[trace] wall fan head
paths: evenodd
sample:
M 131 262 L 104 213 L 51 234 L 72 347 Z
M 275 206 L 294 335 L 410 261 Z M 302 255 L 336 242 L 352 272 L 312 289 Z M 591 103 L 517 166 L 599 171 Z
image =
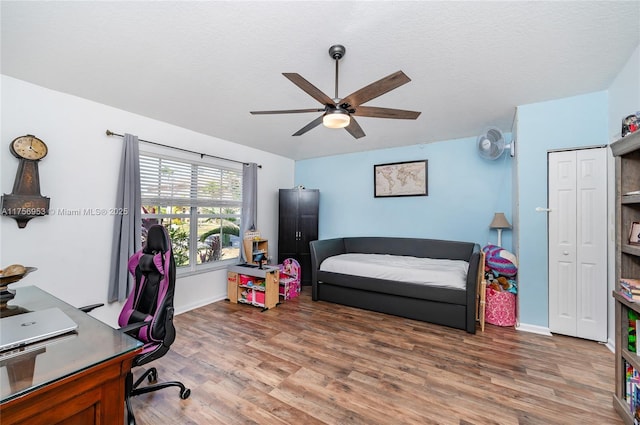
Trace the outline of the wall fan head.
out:
M 477 139 L 477 146 L 479 154 L 482 158 L 493 160 L 498 159 L 507 149 L 511 150 L 511 155 L 513 156 L 512 150 L 513 146 L 512 144 L 506 144 L 503 133 L 497 127 L 488 127 Z

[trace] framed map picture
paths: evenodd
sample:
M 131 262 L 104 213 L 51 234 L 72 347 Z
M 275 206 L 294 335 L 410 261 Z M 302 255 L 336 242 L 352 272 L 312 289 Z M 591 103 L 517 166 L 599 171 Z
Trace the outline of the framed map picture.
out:
M 374 165 L 374 197 L 428 196 L 427 160 L 400 162 Z

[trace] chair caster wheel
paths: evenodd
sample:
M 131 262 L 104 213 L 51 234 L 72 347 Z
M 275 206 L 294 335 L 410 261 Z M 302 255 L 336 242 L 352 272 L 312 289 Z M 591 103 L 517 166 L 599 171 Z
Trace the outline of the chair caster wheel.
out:
M 151 369 L 148 375 L 148 381 L 149 383 L 153 383 L 157 381 L 158 375 L 157 371 L 154 367 L 153 369 Z
M 180 392 L 180 398 L 183 400 L 187 399 L 190 395 L 191 391 L 188 388 Z

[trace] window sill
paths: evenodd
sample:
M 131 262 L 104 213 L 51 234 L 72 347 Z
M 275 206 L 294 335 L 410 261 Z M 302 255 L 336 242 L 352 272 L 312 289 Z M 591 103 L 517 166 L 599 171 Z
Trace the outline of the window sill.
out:
M 176 279 L 207 273 L 213 272 L 221 270 L 225 270 L 229 265 L 235 265 L 240 263 L 240 258 L 219 261 L 212 265 L 206 266 L 197 267 L 196 269 L 191 269 L 187 267 L 178 268 L 176 272 Z

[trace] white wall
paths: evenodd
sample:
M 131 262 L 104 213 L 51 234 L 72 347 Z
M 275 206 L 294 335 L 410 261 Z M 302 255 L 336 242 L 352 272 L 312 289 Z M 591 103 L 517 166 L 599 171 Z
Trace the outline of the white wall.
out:
M 639 44 L 623 68 L 616 77 L 609 88 L 609 141 L 612 142 L 621 137 L 621 123 L 623 118 L 640 110 L 640 46 Z
M 137 135 L 142 139 L 245 162 L 254 162 L 263 165 L 258 174 L 258 228 L 270 242 L 270 255 L 276 258 L 277 239 L 278 189 L 293 187 L 294 161 L 286 158 L 247 147 L 76 97 L 37 86 L 3 75 L 0 80 L 1 100 L 0 190 L 4 193 L 11 193 L 18 162 L 8 151 L 9 144 L 14 138 L 26 134 L 34 134 L 48 144 L 49 153 L 39 165 L 42 195 L 51 197 L 51 211 L 114 207 L 122 143 L 122 138 L 105 136 L 106 128 L 121 134 L 125 132 Z M 11 287 L 36 285 L 75 306 L 106 302 L 111 244 L 114 218 L 110 216 L 66 215 L 59 213 L 32 219 L 24 229 L 19 229 L 13 219 L 0 216 L 0 267 L 16 263 L 37 267 L 37 271 Z M 226 297 L 226 269 L 177 278 L 175 305 L 178 313 Z M 91 314 L 110 325 L 115 326 L 121 305 L 115 303 L 96 310 Z

